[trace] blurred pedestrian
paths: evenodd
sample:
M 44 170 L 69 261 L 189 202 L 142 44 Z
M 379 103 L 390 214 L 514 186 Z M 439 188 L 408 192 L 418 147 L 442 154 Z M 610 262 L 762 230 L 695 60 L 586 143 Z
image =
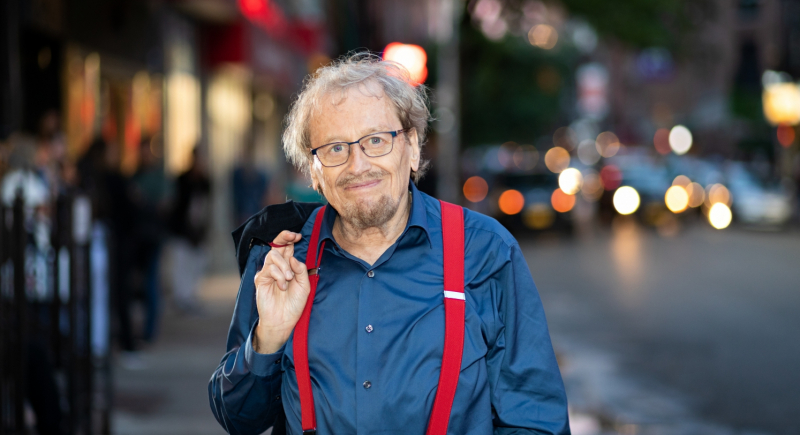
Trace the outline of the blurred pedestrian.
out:
M 141 279 L 137 280 L 145 300 L 145 312 L 143 340 L 153 342 L 157 333 L 161 307 L 160 274 L 159 276 L 162 242 L 167 234 L 166 222 L 172 191 L 171 185 L 164 171 L 159 144 L 155 138 L 143 140 L 140 145 L 140 159 L 139 166 L 132 178 L 132 195 L 136 216 L 134 228 L 135 237 L 134 260 L 134 267 Z
M 131 369 L 145 368 L 134 338 L 131 312 L 134 299 L 134 289 L 132 277 L 132 266 L 134 259 L 135 235 L 131 230 L 135 223 L 130 180 L 119 171 L 119 148 L 98 137 L 91 144 L 78 163 L 79 184 L 81 189 L 90 195 L 94 218 L 103 221 L 109 232 L 109 239 L 108 243 L 110 260 L 109 287 L 112 291 L 112 301 L 116 315 L 116 320 L 119 343 L 122 351 L 121 362 L 124 367 Z
M 204 245 L 209 227 L 211 186 L 204 157 L 201 153 L 198 146 L 192 151 L 192 161 L 188 170 L 177 178 L 175 184 L 175 207 L 172 214 L 172 230 L 175 237 L 172 249 L 172 286 L 175 305 L 179 311 L 188 314 L 195 314 L 203 312 L 196 295 L 196 289 L 205 269 L 207 260 Z
M 239 165 L 233 171 L 231 180 L 234 216 L 236 227 L 245 222 L 249 217 L 257 213 L 267 202 L 267 195 L 269 191 L 269 178 L 266 172 L 257 168 L 255 161 L 255 145 L 251 142 L 245 146 Z

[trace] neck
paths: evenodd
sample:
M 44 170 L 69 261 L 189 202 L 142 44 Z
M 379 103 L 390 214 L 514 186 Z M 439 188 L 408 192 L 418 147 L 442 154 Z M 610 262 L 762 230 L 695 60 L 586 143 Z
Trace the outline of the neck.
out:
M 371 265 L 399 238 L 406 226 L 410 215 L 411 205 L 411 197 L 409 192 L 407 200 L 401 200 L 395 215 L 384 224 L 376 227 L 360 228 L 342 219 L 341 216 L 337 216 L 332 232 L 334 238 L 339 245 L 349 253 L 365 261 Z

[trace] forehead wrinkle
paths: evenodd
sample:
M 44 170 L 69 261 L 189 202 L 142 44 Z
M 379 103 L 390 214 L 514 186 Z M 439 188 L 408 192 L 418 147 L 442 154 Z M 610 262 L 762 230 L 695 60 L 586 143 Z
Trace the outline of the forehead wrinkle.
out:
M 322 113 L 325 108 L 331 107 L 338 111 L 340 106 L 348 99 L 348 92 L 352 89 L 357 90 L 362 96 L 382 100 L 386 95 L 381 86 L 373 80 L 358 83 L 354 85 L 328 90 L 320 94 L 316 100 L 312 110 L 310 118 L 316 118 Z M 377 132 L 393 130 L 396 127 L 386 124 L 381 124 L 362 131 L 358 138 L 352 138 L 352 140 L 360 139 L 364 136 Z M 334 142 L 351 141 L 341 138 L 336 135 L 329 135 L 322 140 L 319 144 L 311 144 L 311 148 L 317 147 Z M 397 117 L 397 108 L 392 103 L 390 111 Z M 376 94 L 369 90 L 375 90 L 375 85 L 380 93 Z

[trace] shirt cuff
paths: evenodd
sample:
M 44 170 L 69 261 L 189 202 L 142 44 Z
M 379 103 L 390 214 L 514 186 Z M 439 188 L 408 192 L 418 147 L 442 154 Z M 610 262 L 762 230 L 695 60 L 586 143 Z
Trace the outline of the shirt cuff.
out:
M 281 361 L 284 353 L 285 343 L 277 352 L 270 354 L 262 354 L 255 351 L 252 344 L 255 326 L 254 326 L 247 338 L 244 350 L 244 355 L 245 361 L 251 373 L 261 377 L 272 377 L 281 372 Z

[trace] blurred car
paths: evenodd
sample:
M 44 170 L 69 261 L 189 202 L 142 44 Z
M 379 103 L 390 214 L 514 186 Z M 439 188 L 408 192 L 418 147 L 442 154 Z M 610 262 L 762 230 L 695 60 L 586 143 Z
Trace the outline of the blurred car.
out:
M 492 216 L 512 232 L 520 232 L 553 230 L 569 233 L 573 230 L 572 210 L 562 213 L 555 211 L 550 198 L 558 187 L 558 175 L 547 170 L 538 152 L 531 146 L 520 146 L 506 144 L 499 146 L 474 147 L 465 151 L 462 157 L 462 167 L 468 176 L 477 176 L 483 178 L 488 186 L 488 193 L 483 200 L 472 204 L 472 208 Z M 501 196 L 509 190 L 517 190 L 522 198 L 520 211 L 509 214 L 503 211 L 499 203 Z
M 540 172 L 538 173 L 500 173 L 495 175 L 490 183 L 490 197 L 497 198 L 506 190 L 513 189 L 522 193 L 524 200 L 524 206 L 521 212 L 511 215 L 505 214 L 498 207 L 494 217 L 511 231 L 536 231 L 551 230 L 571 234 L 574 230 L 572 210 L 562 213 L 554 210 L 551 200 L 554 191 L 559 187 L 558 180 L 558 174 Z
M 739 221 L 748 224 L 772 226 L 779 226 L 784 224 L 790 219 L 792 211 L 792 197 L 781 184 L 770 184 L 762 181 L 752 174 L 742 162 L 730 162 L 725 169 L 725 173 L 732 198 L 732 210 L 734 218 Z
M 725 175 L 720 164 L 693 156 L 684 156 L 670 155 L 668 159 L 668 166 L 671 172 L 670 176 L 673 178 L 679 175 L 687 176 L 691 181 L 696 182 L 703 186 L 707 186 L 717 183 L 723 183 L 725 180 Z
M 667 189 L 671 186 L 672 180 L 666 167 L 652 156 L 642 151 L 629 149 L 624 153 L 605 160 L 605 166 L 612 165 L 621 173 L 620 186 L 630 186 L 636 190 L 640 198 L 640 205 L 635 214 L 641 217 L 643 222 L 654 226 L 659 216 L 667 210 L 664 200 Z

